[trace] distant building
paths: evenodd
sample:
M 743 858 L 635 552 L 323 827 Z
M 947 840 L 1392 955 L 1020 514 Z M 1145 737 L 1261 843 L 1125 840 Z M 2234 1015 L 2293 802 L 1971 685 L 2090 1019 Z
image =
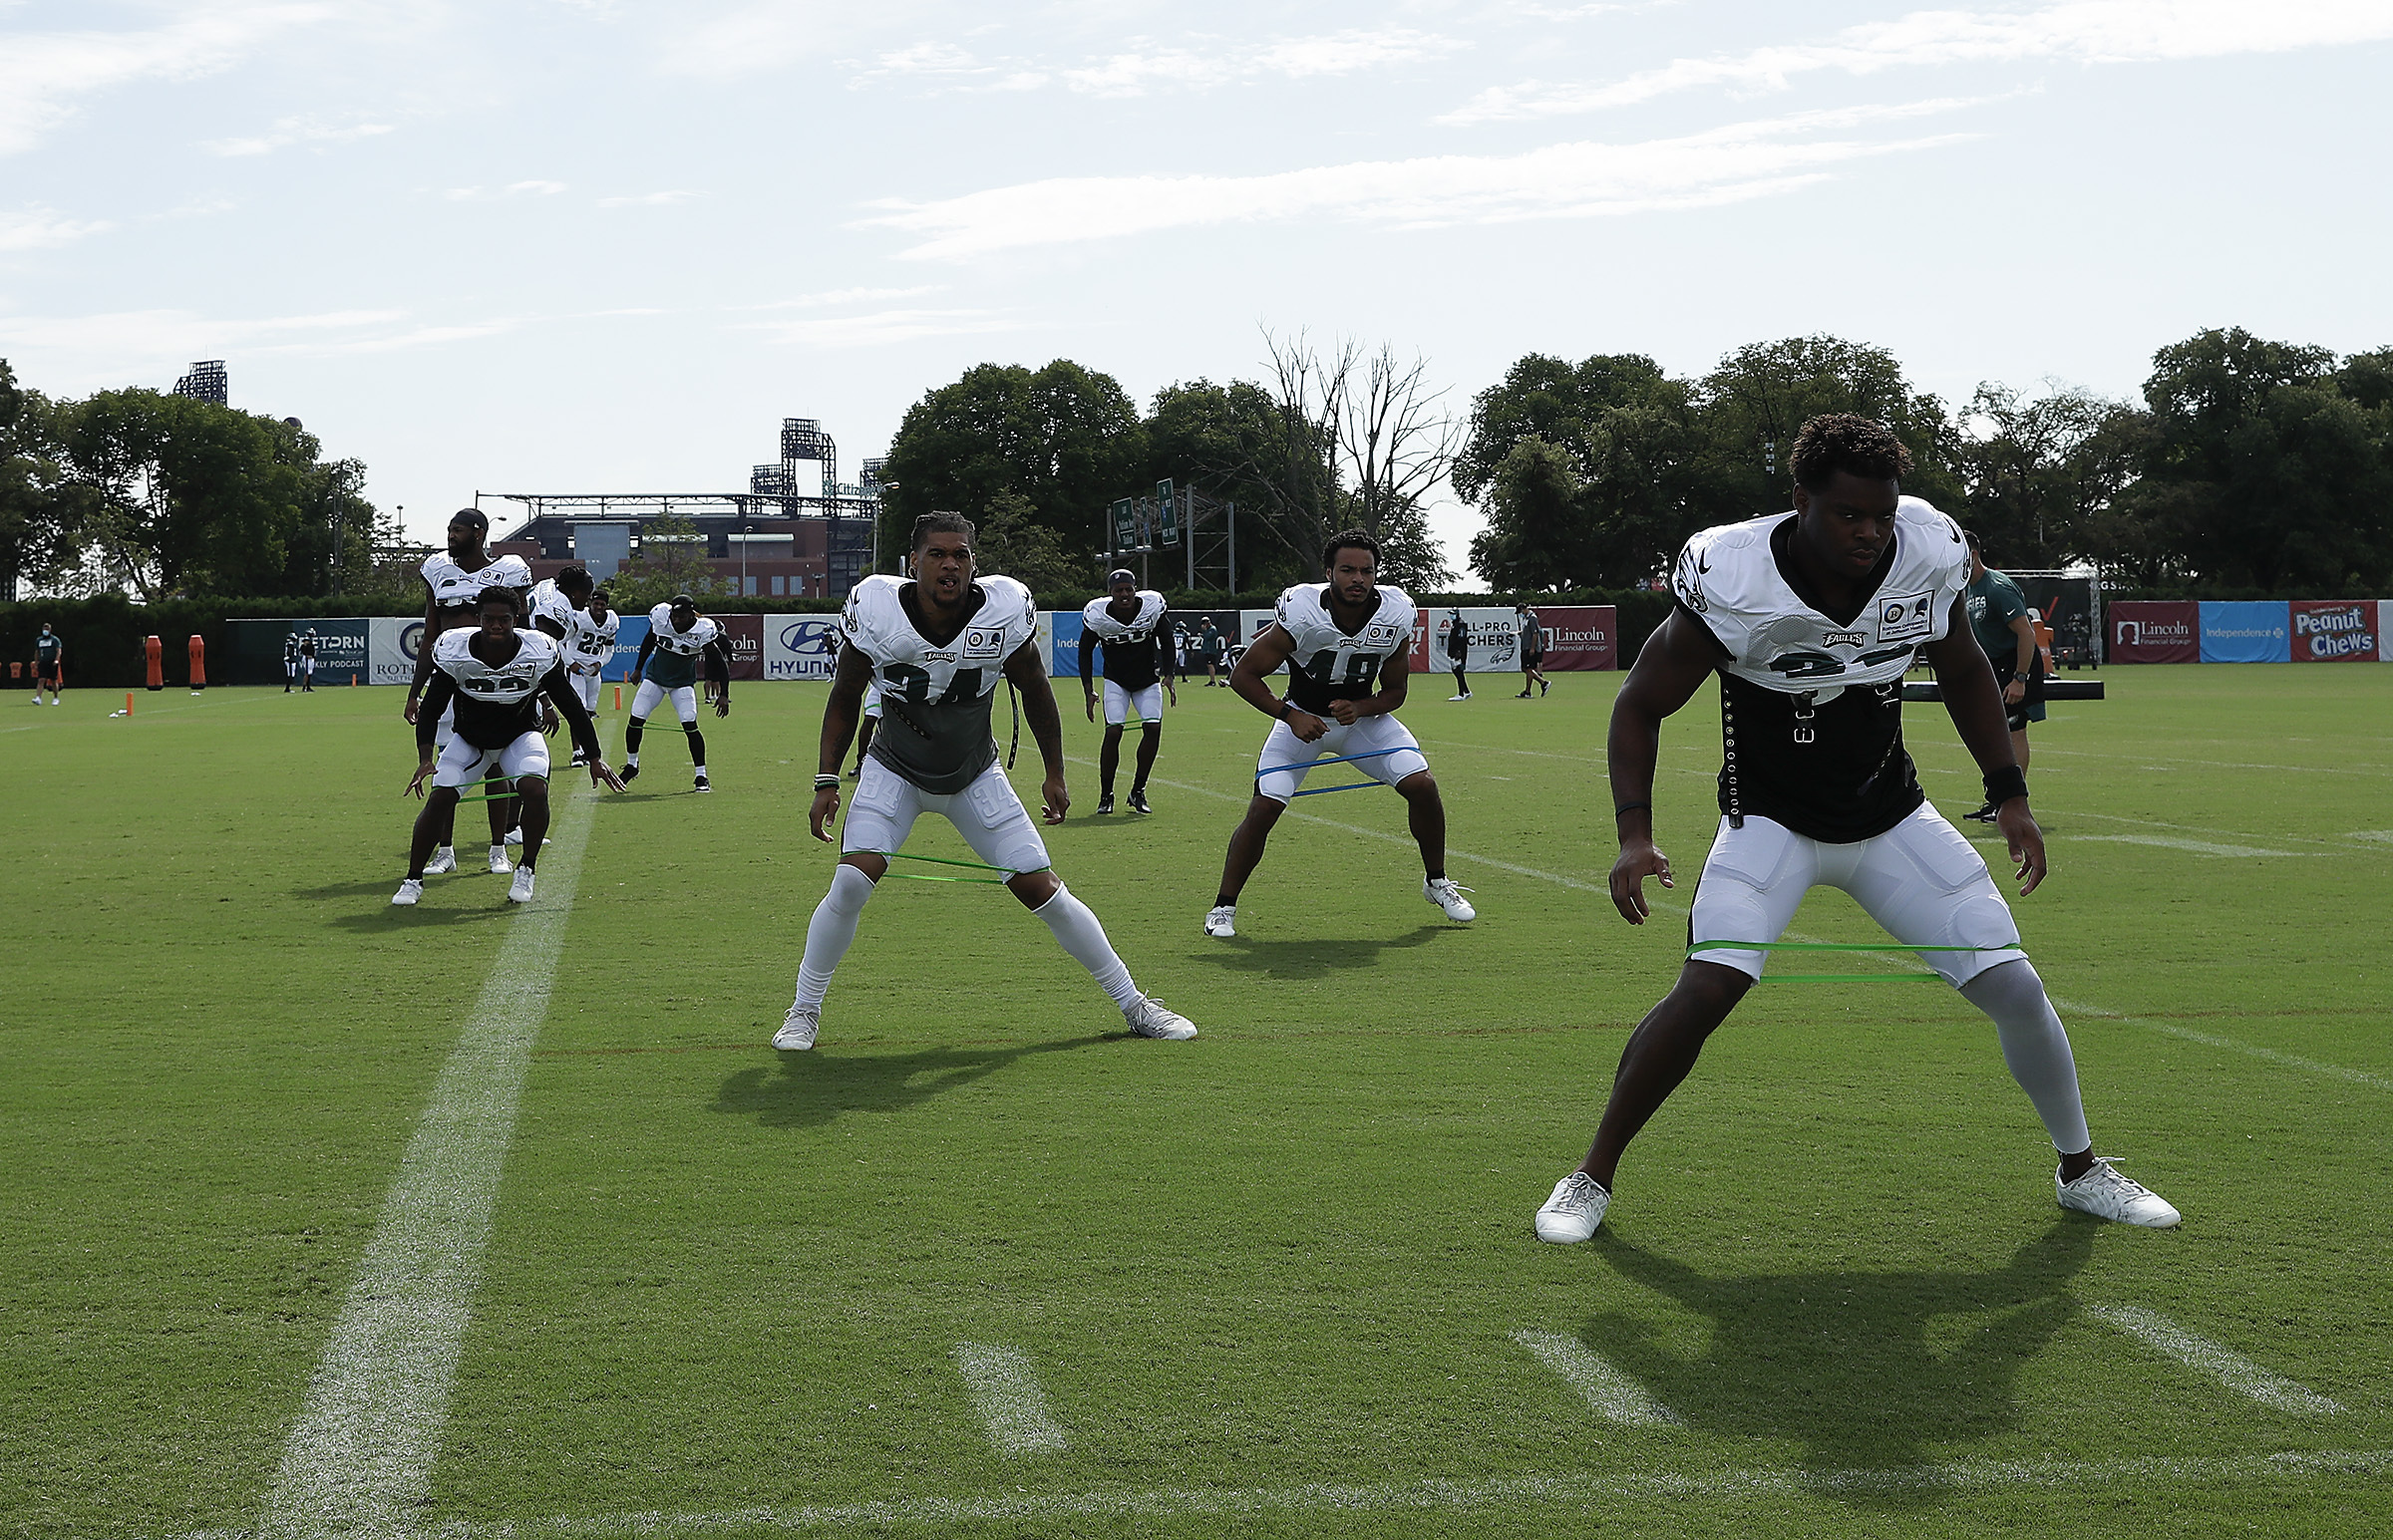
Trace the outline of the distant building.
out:
M 228 377 L 224 360 L 194 362 L 187 373 L 178 379 L 172 389 L 172 394 L 226 406 L 228 398 Z

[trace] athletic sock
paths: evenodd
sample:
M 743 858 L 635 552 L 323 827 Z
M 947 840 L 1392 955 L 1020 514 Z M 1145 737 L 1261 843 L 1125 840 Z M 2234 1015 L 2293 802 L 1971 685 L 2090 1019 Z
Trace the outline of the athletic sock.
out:
M 636 749 L 627 752 L 625 762 L 626 767 L 637 767 L 639 763 L 639 755 Z
M 1063 948 L 1086 968 L 1096 982 L 1125 1011 L 1140 998 L 1128 968 L 1113 949 L 1097 916 L 1059 882 L 1056 894 L 1033 912 L 1047 924 Z
M 2057 1150 L 2068 1153 L 2091 1147 L 2073 1057 L 2066 1033 L 2033 966 L 2021 958 L 1992 967 L 1961 987 L 1960 993 L 1995 1022 L 2007 1066 L 2038 1111 Z
M 707 769 L 704 763 L 700 763 L 695 766 L 694 773 L 697 778 L 707 778 Z
M 706 759 L 706 750 L 705 741 L 701 732 L 693 727 L 684 729 L 693 764 L 702 767 Z
M 829 891 L 814 912 L 808 928 L 806 946 L 797 982 L 796 1002 L 799 1006 L 820 1008 L 837 967 L 854 940 L 862 910 L 874 887 L 873 880 L 852 864 L 837 864 Z

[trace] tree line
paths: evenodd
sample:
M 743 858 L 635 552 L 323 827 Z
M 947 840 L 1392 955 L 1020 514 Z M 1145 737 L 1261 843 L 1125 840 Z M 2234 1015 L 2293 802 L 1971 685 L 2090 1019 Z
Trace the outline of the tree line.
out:
M 0 594 L 13 594 L 19 582 L 63 593 L 127 592 L 148 603 L 170 597 L 367 595 L 389 589 L 412 605 L 416 595 L 397 519 L 378 510 L 364 495 L 365 465 L 356 459 L 324 460 L 320 442 L 299 423 L 146 389 L 105 390 L 82 400 L 56 399 L 19 385 L 7 360 L 0 360 Z

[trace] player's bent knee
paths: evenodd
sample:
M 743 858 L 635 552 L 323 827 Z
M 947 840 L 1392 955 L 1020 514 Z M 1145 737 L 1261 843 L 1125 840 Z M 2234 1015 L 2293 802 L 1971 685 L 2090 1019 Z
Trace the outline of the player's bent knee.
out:
M 1409 798 L 1436 798 L 1440 791 L 1432 771 L 1423 770 L 1403 777 L 1396 783 L 1395 790 Z
M 867 851 L 843 853 L 839 865 L 858 872 L 869 881 L 876 883 L 887 870 L 887 859 L 877 852 Z
M 1008 880 L 1006 884 L 1015 897 L 1027 907 L 1035 910 L 1051 901 L 1062 885 L 1051 870 L 1020 873 Z
M 1743 998 L 1757 982 L 1752 976 L 1737 968 L 1699 959 L 1690 959 L 1685 964 L 1672 994 L 1693 1005 L 1714 1007 L 1723 1015 Z

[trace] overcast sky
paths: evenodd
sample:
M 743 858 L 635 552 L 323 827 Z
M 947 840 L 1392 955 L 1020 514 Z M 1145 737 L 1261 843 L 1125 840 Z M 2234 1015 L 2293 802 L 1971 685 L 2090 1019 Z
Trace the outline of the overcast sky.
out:
M 1073 359 L 1114 376 L 1144 404 L 1171 381 L 1255 374 L 1263 327 L 1356 338 L 1424 356 L 1458 412 L 1522 353 L 1641 352 L 1692 375 L 1742 343 L 1824 331 L 1891 348 L 1920 387 L 1960 400 L 1983 379 L 2134 394 L 2157 347 L 2216 325 L 2350 351 L 2393 343 L 2386 164 L 2393 139 L 2393 4 L 2379 0 L 2073 0 L 1919 11 L 1888 3 L 1144 4 L 780 0 L 10 4 L 0 0 L 0 349 L 24 383 L 57 394 L 169 384 L 194 359 L 227 359 L 235 407 L 301 418 L 425 538 L 475 491 L 743 489 L 785 415 L 821 418 L 851 479 L 922 393 L 977 363 Z M 1458 546 L 1475 520 L 1448 507 L 1439 528 Z

